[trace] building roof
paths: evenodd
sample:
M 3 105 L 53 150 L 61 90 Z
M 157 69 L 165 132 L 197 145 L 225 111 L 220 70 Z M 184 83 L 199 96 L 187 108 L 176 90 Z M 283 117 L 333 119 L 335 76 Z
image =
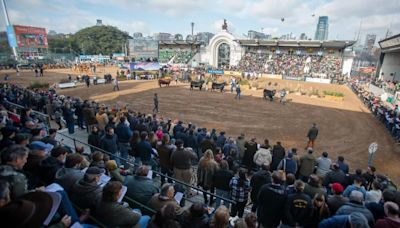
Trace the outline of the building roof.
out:
M 392 36 L 388 38 L 382 40 L 378 42 L 380 47 L 381 47 L 382 52 L 386 53 L 389 52 L 400 52 L 400 34 L 399 34 Z
M 202 43 L 198 41 L 192 42 L 188 42 L 184 40 L 179 40 L 181 41 L 175 40 L 172 40 L 168 41 L 159 41 L 159 44 L 162 45 L 199 45 Z
M 349 46 L 351 46 L 357 41 L 348 41 L 344 40 L 340 41 L 334 40 L 321 41 L 315 40 L 254 40 L 244 39 L 240 39 L 236 41 L 238 42 L 244 46 L 255 46 L 284 47 L 323 47 L 328 48 L 343 49 Z

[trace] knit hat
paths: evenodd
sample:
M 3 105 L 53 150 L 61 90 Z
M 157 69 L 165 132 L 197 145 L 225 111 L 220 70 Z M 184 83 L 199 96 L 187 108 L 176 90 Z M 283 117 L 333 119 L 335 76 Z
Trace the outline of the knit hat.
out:
M 362 213 L 358 212 L 354 212 L 349 215 L 349 221 L 351 225 L 352 228 L 364 228 L 369 227 L 368 222 L 368 221 L 364 215 Z
M 343 186 L 339 183 L 333 183 L 331 186 L 332 190 L 336 193 L 339 194 L 343 192 Z

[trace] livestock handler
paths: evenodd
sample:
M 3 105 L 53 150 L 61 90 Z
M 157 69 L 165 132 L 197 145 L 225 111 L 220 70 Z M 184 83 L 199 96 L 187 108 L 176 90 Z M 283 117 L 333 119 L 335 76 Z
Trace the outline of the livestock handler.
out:
M 315 144 L 315 141 L 317 137 L 318 133 L 318 128 L 316 127 L 316 123 L 313 123 L 311 128 L 309 130 L 307 136 L 309 139 L 308 143 L 307 144 L 306 148 L 314 148 Z

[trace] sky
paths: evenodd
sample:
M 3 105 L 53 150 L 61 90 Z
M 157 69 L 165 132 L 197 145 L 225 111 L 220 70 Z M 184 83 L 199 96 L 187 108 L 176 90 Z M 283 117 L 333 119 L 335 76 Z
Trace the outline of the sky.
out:
M 292 33 L 294 37 L 299 37 L 303 32 L 309 37 L 314 38 L 318 16 L 329 16 L 329 39 L 348 40 L 354 40 L 360 30 L 360 38 L 368 34 L 376 34 L 378 40 L 385 38 L 387 30 L 391 31 L 393 35 L 400 33 L 400 0 L 387 0 L 383 1 L 373 0 L 238 0 L 6 0 L 10 20 L 12 24 L 27 25 L 41 27 L 61 33 L 74 33 L 83 28 L 95 25 L 97 19 L 102 19 L 103 24 L 116 26 L 131 35 L 135 32 L 141 32 L 147 36 L 158 32 L 179 33 L 186 35 L 191 33 L 191 22 L 195 23 L 194 32 L 211 32 L 216 33 L 220 31 L 223 19 L 227 20 L 229 31 L 238 36 L 243 36 L 249 30 L 255 30 L 279 37 L 282 35 Z M 5 22 L 3 10 L 0 11 L 0 30 L 5 30 Z

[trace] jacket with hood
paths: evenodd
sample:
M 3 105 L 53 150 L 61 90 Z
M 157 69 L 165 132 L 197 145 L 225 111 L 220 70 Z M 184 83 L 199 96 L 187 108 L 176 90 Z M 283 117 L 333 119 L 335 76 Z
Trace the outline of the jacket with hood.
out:
M 61 185 L 67 193 L 70 193 L 75 183 L 79 180 L 83 178 L 84 174 L 81 170 L 73 168 L 62 168 L 58 170 L 55 175 L 55 182 Z
M 316 162 L 316 160 L 313 154 L 307 153 L 309 154 L 303 155 L 300 159 L 300 163 L 299 174 L 306 177 L 310 176 L 314 171 L 315 166 Z
M 256 153 L 253 158 L 254 163 L 258 165 L 258 166 L 265 165 L 270 165 L 272 158 L 271 153 L 269 149 L 261 148 L 256 152 Z
M 71 200 L 73 202 L 82 208 L 90 208 L 88 209 L 94 208 L 95 205 L 101 200 L 102 196 L 102 188 L 95 182 L 87 182 L 83 177 L 82 179 L 75 183 L 72 189 Z

